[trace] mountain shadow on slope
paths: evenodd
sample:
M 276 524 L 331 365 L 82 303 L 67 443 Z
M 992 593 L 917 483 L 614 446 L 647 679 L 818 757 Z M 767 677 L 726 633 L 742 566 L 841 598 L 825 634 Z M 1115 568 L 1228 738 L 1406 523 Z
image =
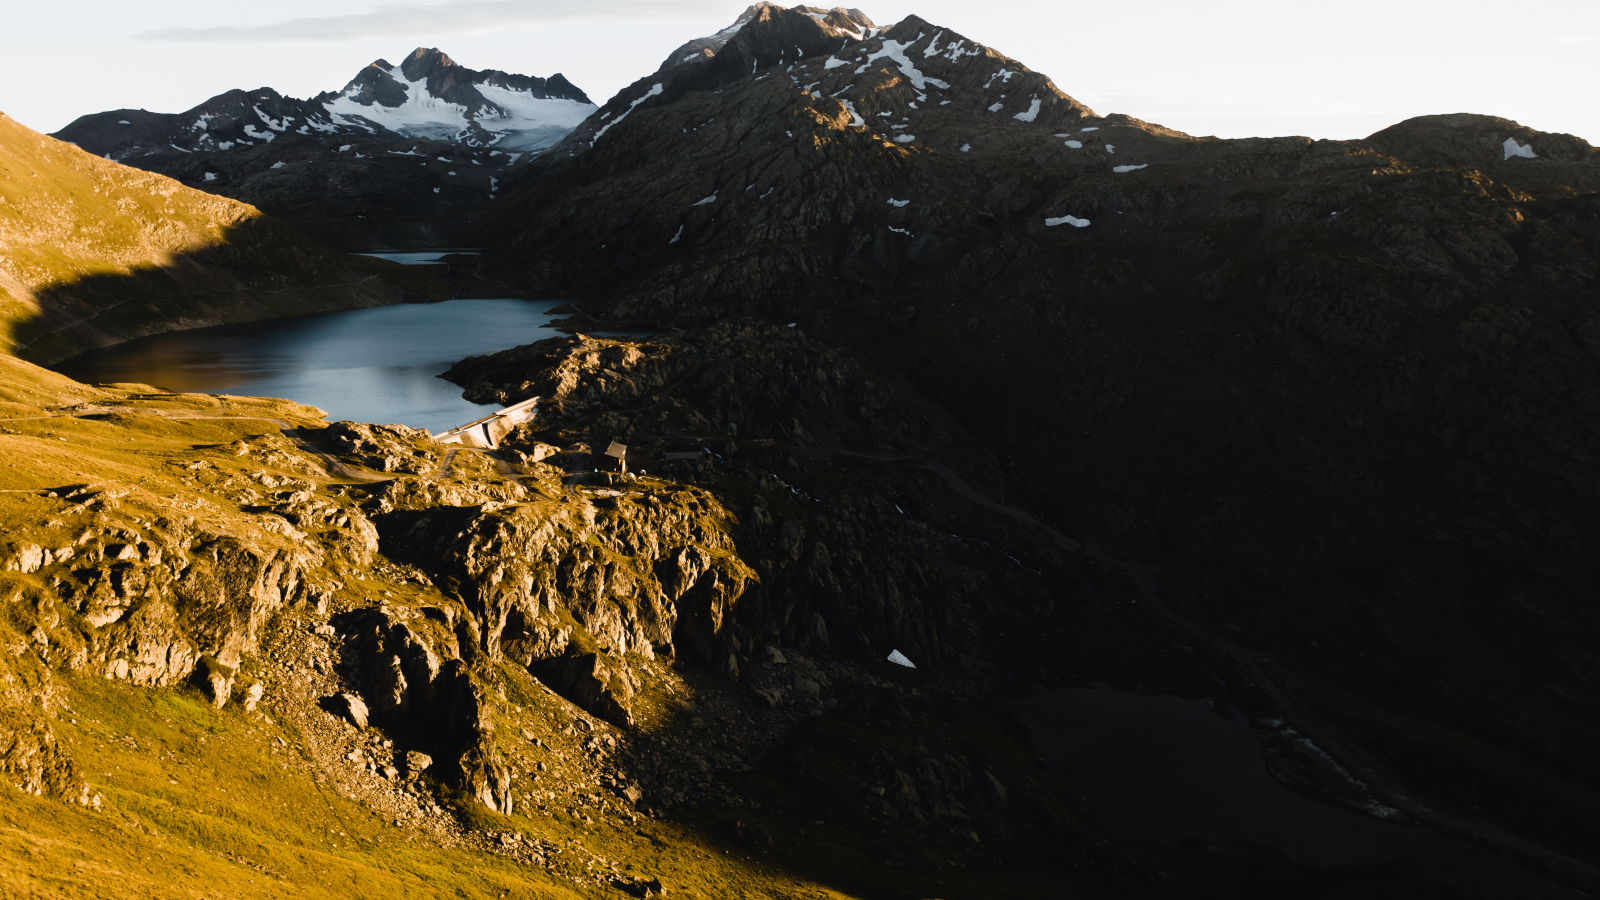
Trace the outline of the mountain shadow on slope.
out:
M 594 318 L 692 324 L 744 313 L 802 326 L 893 368 L 1006 462 L 1007 482 L 1036 516 L 1161 572 L 1150 584 L 1177 615 L 1222 645 L 1330 750 L 1404 813 L 1515 848 L 1577 878 L 1595 879 L 1584 848 L 1600 839 L 1600 629 L 1588 551 L 1599 539 L 1600 448 L 1588 423 L 1599 401 L 1600 162 L 1587 143 L 1486 116 L 1421 117 L 1358 141 L 1196 138 L 1122 116 L 1099 116 L 1030 84 L 1015 62 L 937 26 L 912 18 L 877 37 L 721 81 L 708 58 L 696 80 L 667 71 L 636 83 L 522 176 L 495 225 L 499 272 L 534 291 L 589 294 Z M 1050 669 L 1077 681 L 1126 676 L 1142 637 L 1119 633 L 1120 656 L 1088 633 L 1064 636 Z
M 7 162 L 0 179 L 5 198 L 0 217 L 5 230 L 8 265 L 0 270 L 0 318 L 13 353 L 47 363 L 131 337 L 188 327 L 447 296 L 446 286 L 427 273 L 328 250 L 247 205 L 185 187 L 172 180 L 97 158 L 0 117 L 0 146 Z

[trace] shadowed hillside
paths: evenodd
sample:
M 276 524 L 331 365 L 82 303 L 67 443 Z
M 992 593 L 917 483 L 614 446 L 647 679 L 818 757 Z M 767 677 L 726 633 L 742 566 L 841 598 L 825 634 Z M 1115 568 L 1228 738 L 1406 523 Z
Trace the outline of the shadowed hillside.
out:
M 383 262 L 345 255 L 316 245 L 250 206 L 183 186 L 168 178 L 116 164 L 30 130 L 0 114 L 0 318 L 8 345 L 18 356 L 45 363 L 144 334 L 224 323 L 444 297 L 444 287 L 430 277 Z
M 806 11 L 765 10 L 717 53 L 641 78 L 520 177 L 488 237 L 501 251 L 488 265 L 533 291 L 588 293 L 594 321 L 714 322 L 738 313 L 801 327 L 902 377 L 1003 461 L 1004 482 L 1036 516 L 1146 572 L 1131 597 L 1149 602 L 1155 620 L 1135 629 L 1075 613 L 1035 649 L 1040 679 L 1208 694 L 1216 669 L 1161 663 L 1159 648 L 1213 646 L 1262 720 L 1288 721 L 1331 753 L 1386 807 L 1537 855 L 1577 873 L 1600 835 L 1600 623 L 1592 551 L 1600 542 L 1600 342 L 1600 155 L 1584 141 L 1484 115 L 1411 118 L 1364 140 L 1194 137 L 1120 115 L 1097 115 L 1002 53 L 914 16 L 880 33 L 838 33 Z

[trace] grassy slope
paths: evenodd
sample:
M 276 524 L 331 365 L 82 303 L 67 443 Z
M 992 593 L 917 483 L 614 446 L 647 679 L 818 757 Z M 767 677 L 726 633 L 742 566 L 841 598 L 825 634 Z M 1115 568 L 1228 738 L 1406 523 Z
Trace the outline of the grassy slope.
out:
M 577 895 L 570 884 L 472 846 L 448 846 L 386 821 L 320 779 L 297 730 L 233 705 L 218 712 L 194 688 L 146 689 L 107 681 L 87 673 L 62 678 L 48 712 L 65 749 L 106 804 L 98 812 L 0 787 L 0 883 L 21 895 L 70 897 L 229 896 L 368 897 L 425 896 L 558 898 Z M 49 526 L 40 488 L 85 481 L 136 488 L 124 506 L 155 514 L 197 501 L 211 505 L 207 525 L 237 533 L 245 516 L 220 495 L 194 489 L 164 463 L 202 459 L 240 473 L 262 472 L 260 464 L 234 456 L 228 445 L 274 429 L 253 415 L 315 425 L 311 410 L 283 401 L 231 398 L 227 413 L 206 396 L 166 394 L 139 386 L 93 389 L 12 358 L 0 357 L 0 520 L 8 540 L 53 542 L 64 535 Z M 712 891 L 722 884 L 739 884 L 744 897 L 835 897 L 829 889 L 805 887 L 770 870 L 763 877 L 686 827 L 647 822 L 628 826 L 616 816 L 589 823 L 565 816 L 503 817 L 460 799 L 451 807 L 469 827 L 518 831 L 588 848 L 572 856 L 629 859 L 641 872 L 675 872 L 674 884 Z M 528 683 L 513 696 L 525 704 L 521 723 L 539 728 L 572 715 L 570 705 Z M 85 420 L 64 410 L 82 403 L 236 417 L 178 420 L 143 414 Z M 9 646 L 37 622 L 24 605 L 13 602 L 1 627 Z M 42 578 L 0 572 L 0 596 L 43 589 Z M 22 710 L 0 706 L 0 716 L 15 720 Z M 305 471 L 286 466 L 280 476 L 305 476 Z M 376 578 L 365 589 L 378 594 Z
M 447 296 L 434 278 L 380 261 L 352 257 L 320 247 L 248 205 L 188 188 L 171 179 L 112 163 L 32 131 L 0 113 L 0 316 L 1 340 L 18 355 L 38 361 L 53 361 L 135 336 L 180 328 Z
M 619 896 L 610 887 L 578 890 L 572 883 L 451 839 L 441 842 L 385 820 L 326 780 L 305 749 L 306 739 L 266 700 L 266 718 L 235 705 L 215 711 L 195 688 L 142 689 L 83 673 L 60 677 L 47 714 L 79 773 L 106 802 L 99 812 L 0 786 L 0 881 L 24 896 L 94 897 L 205 896 L 389 897 L 394 896 L 522 897 Z M 275 429 L 254 415 L 314 425 L 310 410 L 285 401 L 230 398 L 228 411 L 204 395 L 173 395 L 133 385 L 94 389 L 12 358 L 0 357 L 0 522 L 9 540 L 59 544 L 65 533 L 44 523 L 65 504 L 38 496 L 41 487 L 84 482 L 136 488 L 120 511 L 143 517 L 200 502 L 210 511 L 190 511 L 216 530 L 238 533 L 247 517 L 219 494 L 194 489 L 169 462 L 203 459 L 239 474 L 263 472 L 257 461 L 235 457 L 229 446 Z M 515 816 L 501 816 L 438 788 L 459 823 L 480 833 L 513 831 L 567 846 L 566 860 L 614 859 L 621 874 L 662 877 L 676 896 L 843 897 L 814 879 L 873 880 L 850 833 L 814 836 L 842 856 L 821 864 L 793 850 L 759 861 L 715 835 L 715 814 L 678 821 L 629 820 L 613 803 L 568 814 L 553 801 L 547 814 L 532 802 Z M 544 786 L 562 793 L 599 790 L 564 762 L 584 752 L 557 729 L 574 719 L 573 708 L 520 673 L 512 673 L 511 702 L 497 717 L 510 734 L 531 727 L 562 750 Z M 233 418 L 176 420 L 146 413 L 80 418 L 70 408 L 85 404 Z M 20 643 L 38 619 L 15 601 L 3 626 L 8 643 Z M 38 576 L 0 572 L 0 594 L 16 597 L 45 587 Z M 415 594 L 416 587 L 370 578 L 361 591 Z M 298 467 L 278 467 L 276 475 L 304 477 Z M 0 706 L 0 715 L 14 720 L 24 711 Z M 442 597 L 409 598 L 438 604 Z

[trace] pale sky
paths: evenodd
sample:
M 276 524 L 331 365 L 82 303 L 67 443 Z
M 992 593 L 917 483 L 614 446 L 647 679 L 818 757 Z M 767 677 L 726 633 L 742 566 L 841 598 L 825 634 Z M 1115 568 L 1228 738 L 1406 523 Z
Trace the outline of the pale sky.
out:
M 1149 0 L 1143 3 L 1076 4 L 1043 0 L 855 0 L 882 27 L 913 13 L 1018 59 L 1100 114 L 1119 112 L 1202 136 L 1296 135 L 1359 138 L 1410 116 L 1465 111 L 1503 116 L 1541 130 L 1568 132 L 1600 145 L 1600 0 L 1323 0 Z M 544 76 L 560 71 L 598 102 L 653 70 L 681 42 L 716 31 L 733 20 L 749 0 L 439 0 L 406 4 L 365 0 L 277 0 L 271 3 L 212 0 L 12 0 L 4 13 L 5 47 L 0 59 L 0 109 L 40 132 L 58 130 L 80 114 L 127 107 L 179 113 L 226 89 L 270 87 L 297 98 L 342 88 L 362 66 L 381 56 L 395 62 L 416 46 L 437 46 L 465 66 Z

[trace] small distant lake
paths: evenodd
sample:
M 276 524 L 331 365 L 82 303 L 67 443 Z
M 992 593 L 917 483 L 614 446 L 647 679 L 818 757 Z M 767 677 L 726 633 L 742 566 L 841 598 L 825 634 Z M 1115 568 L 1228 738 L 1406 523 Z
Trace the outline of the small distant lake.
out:
M 55 370 L 85 383 L 133 382 L 179 391 L 286 398 L 326 410 L 329 419 L 402 424 L 437 432 L 482 417 L 497 408 L 466 402 L 459 387 L 437 377 L 457 361 L 564 334 L 550 327 L 550 311 L 568 300 L 463 299 L 430 304 L 390 306 L 182 331 L 143 338 L 84 354 L 56 365 Z
M 483 254 L 483 250 L 468 248 L 431 248 L 433 249 L 402 251 L 382 251 L 360 252 L 352 255 L 372 257 L 390 260 L 405 265 L 424 265 L 439 264 L 445 256 L 458 255 L 479 256 Z
M 1576 895 L 1540 875 L 1504 859 L 1469 841 L 1426 828 L 1384 821 L 1320 801 L 1287 788 L 1268 773 L 1259 738 L 1245 716 L 1220 717 L 1203 701 L 1156 695 L 1144 696 L 1100 686 L 1040 691 L 1009 704 L 1032 733 L 1035 749 L 1054 772 L 1086 799 L 1093 824 L 1110 837 L 1134 843 L 1169 844 L 1191 835 L 1221 835 L 1253 840 L 1276 848 L 1301 864 L 1314 867 L 1366 865 L 1407 856 L 1448 866 L 1510 896 L 1575 900 Z

